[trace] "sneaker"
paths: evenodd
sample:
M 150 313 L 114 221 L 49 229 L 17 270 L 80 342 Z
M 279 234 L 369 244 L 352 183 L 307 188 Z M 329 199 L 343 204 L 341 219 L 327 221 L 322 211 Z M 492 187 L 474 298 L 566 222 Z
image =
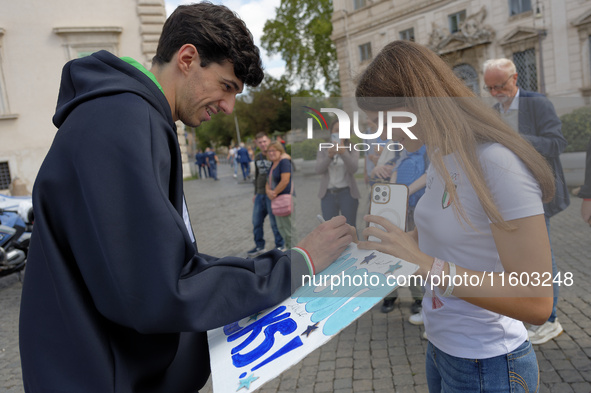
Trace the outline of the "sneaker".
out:
M 275 249 L 282 252 L 286 252 L 286 250 L 287 250 L 285 246 L 280 246 L 282 247 L 275 247 Z
M 411 313 L 414 314 L 421 313 L 422 307 L 422 300 L 414 300 L 413 304 L 411 306 Z
M 258 256 L 262 254 L 266 251 L 263 247 L 254 247 L 254 248 L 248 251 L 247 254 L 250 257 L 254 257 Z
M 428 340 L 428 337 L 425 330 L 422 335 L 423 339 Z
M 394 310 L 394 304 L 397 298 L 398 297 L 395 297 L 391 298 L 385 298 L 382 305 L 381 310 L 382 313 L 388 313 Z
M 424 325 L 422 313 L 417 313 L 412 315 L 409 318 L 409 322 L 414 325 Z
M 556 319 L 554 322 L 547 321 L 543 325 L 537 326 L 532 326 L 528 331 L 528 335 L 531 343 L 537 345 L 545 343 L 558 336 L 564 331 L 560 323 Z

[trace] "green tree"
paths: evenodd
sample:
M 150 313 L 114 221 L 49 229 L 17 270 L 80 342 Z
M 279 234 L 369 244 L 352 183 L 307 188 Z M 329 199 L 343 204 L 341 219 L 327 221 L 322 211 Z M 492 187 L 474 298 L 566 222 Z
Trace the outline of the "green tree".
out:
M 338 65 L 335 46 L 330 37 L 332 30 L 331 20 L 333 11 L 332 2 L 328 0 L 281 0 L 281 4 L 277 9 L 276 18 L 265 23 L 261 40 L 262 47 L 272 54 L 280 54 L 286 63 L 286 73 L 290 79 L 299 81 L 306 90 L 320 93 L 317 85 L 324 78 L 324 91 L 332 96 L 340 96 Z
M 591 137 L 591 107 L 582 107 L 562 116 L 561 115 L 562 127 L 562 132 L 568 143 L 565 152 L 570 152 L 585 151 Z
M 271 135 L 274 131 L 287 132 L 291 128 L 290 113 L 290 106 L 291 94 L 289 90 L 289 82 L 285 76 L 279 79 L 274 78 L 267 74 L 261 85 L 249 91 L 249 102 L 248 111 L 240 115 L 241 127 L 243 123 L 247 127 L 246 134 L 254 136 L 258 131 L 264 131 Z

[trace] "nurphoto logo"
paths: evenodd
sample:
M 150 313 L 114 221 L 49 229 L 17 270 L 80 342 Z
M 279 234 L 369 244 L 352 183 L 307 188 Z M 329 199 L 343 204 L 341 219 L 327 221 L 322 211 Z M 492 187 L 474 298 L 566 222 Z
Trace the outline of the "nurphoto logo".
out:
M 307 119 L 307 138 L 312 140 L 314 120 L 317 122 L 321 130 L 325 128 L 328 129 L 328 124 L 322 113 L 332 113 L 337 116 L 339 129 L 339 139 L 351 139 L 351 121 L 349 115 L 344 110 L 335 108 L 321 108 L 320 111 L 308 106 L 302 106 L 307 109 L 306 113 L 313 117 Z M 387 139 L 392 141 L 392 129 L 400 129 L 411 139 L 418 139 L 409 129 L 417 123 L 417 118 L 415 114 L 405 111 L 386 111 L 386 123 Z M 384 127 L 384 112 L 378 112 L 378 121 L 377 130 L 373 133 L 362 133 L 359 127 L 359 111 L 353 111 L 353 130 L 356 135 L 363 140 L 370 140 L 378 138 L 383 133 Z M 358 143 L 347 146 L 337 146 L 337 149 L 353 149 L 357 151 L 368 151 L 372 145 L 377 145 L 377 143 Z M 399 151 L 403 149 L 402 143 L 392 142 L 385 146 L 389 151 Z M 319 144 L 319 151 L 335 147 L 334 143 L 327 142 Z M 394 121 L 402 117 L 409 118 L 411 121 L 404 122 Z

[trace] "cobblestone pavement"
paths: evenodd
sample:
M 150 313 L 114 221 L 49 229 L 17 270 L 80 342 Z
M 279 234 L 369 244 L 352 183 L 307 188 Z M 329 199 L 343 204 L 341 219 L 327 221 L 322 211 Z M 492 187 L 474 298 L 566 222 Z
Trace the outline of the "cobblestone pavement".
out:
M 261 388 L 260 393 L 327 392 L 401 392 L 427 392 L 424 365 L 425 352 L 427 341 L 422 339 L 423 327 L 412 326 L 409 322 L 411 300 L 409 291 L 403 287 L 399 292 L 395 310 L 388 314 L 381 314 L 379 304 L 326 344 L 312 353 L 295 366 Z M 561 272 L 573 272 L 574 284 L 571 288 L 562 287 L 558 307 L 558 318 L 565 330 L 563 334 L 548 343 L 535 347 L 541 372 L 541 392 L 591 392 L 591 273 L 591 228 L 579 218 L 580 200 L 574 197 L 571 206 L 551 220 L 551 235 L 554 252 Z M 208 179 L 187 181 L 184 188 L 200 252 L 212 255 L 234 255 L 245 256 L 245 251 L 253 247 L 251 220 L 253 185 L 233 178 L 228 166 L 220 167 L 220 182 Z M 23 392 L 18 347 L 18 321 L 21 284 L 16 276 L 0 278 L 0 392 Z M 296 227 L 301 237 L 317 225 L 315 217 L 321 210 L 317 195 L 319 179 L 306 164 L 301 166 L 295 176 L 297 200 Z M 273 246 L 272 232 L 266 219 L 265 234 L 268 248 Z M 212 393 L 210 381 L 201 393 Z

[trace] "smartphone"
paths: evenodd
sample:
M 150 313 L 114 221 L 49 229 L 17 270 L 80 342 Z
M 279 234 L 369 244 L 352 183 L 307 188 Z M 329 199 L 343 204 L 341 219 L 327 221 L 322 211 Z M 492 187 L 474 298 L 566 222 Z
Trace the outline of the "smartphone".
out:
M 377 183 L 373 185 L 371 192 L 370 214 L 380 216 L 385 218 L 404 231 L 406 230 L 406 219 L 407 215 L 409 191 L 407 186 L 403 184 Z M 380 240 L 374 236 L 369 236 L 367 240 L 371 241 L 380 242 Z M 382 226 L 371 222 L 370 225 L 384 230 Z
M 331 136 L 331 141 L 335 146 L 340 143 L 339 134 L 337 133 L 332 133 Z

